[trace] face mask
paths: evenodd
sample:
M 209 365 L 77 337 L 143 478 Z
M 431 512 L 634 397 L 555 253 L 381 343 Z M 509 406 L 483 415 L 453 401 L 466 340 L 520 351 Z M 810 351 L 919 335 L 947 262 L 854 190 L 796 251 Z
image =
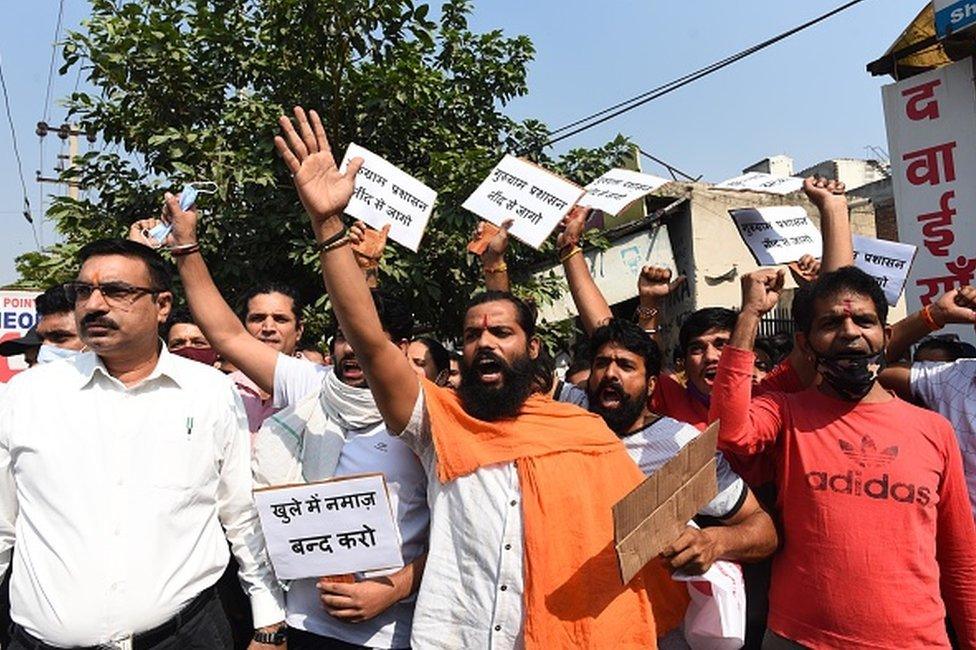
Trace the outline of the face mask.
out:
M 48 344 L 42 344 L 38 352 L 37 359 L 38 364 L 50 363 L 62 359 L 71 359 L 78 355 L 80 351 L 63 348 Z
M 172 352 L 172 354 L 201 363 L 212 366 L 216 363 L 218 356 L 216 351 L 211 348 L 199 348 L 187 347 Z
M 839 394 L 842 399 L 853 402 L 862 399 L 871 389 L 885 366 L 885 353 L 883 348 L 881 351 L 858 354 L 839 355 L 830 357 L 817 355 L 817 369 L 825 381 Z

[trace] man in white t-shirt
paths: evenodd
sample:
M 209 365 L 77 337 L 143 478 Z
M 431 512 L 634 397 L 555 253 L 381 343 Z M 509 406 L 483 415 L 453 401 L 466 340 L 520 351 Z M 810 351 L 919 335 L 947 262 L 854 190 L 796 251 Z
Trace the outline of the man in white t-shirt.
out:
M 403 568 L 386 575 L 357 576 L 357 582 L 347 583 L 325 578 L 292 581 L 285 597 L 290 649 L 333 647 L 408 648 L 415 599 L 426 554 L 429 515 L 426 500 L 426 476 L 417 458 L 402 441 L 388 434 L 352 349 L 339 331 L 332 341 L 333 367 L 323 366 L 291 355 L 301 333 L 294 326 L 275 329 L 276 320 L 288 320 L 289 314 L 253 306 L 254 297 L 249 301 L 248 312 L 260 311 L 266 318 L 246 317 L 243 325 L 219 293 L 198 250 L 193 246 L 197 241 L 197 212 L 180 210 L 178 197 L 167 195 L 165 214 L 173 222 L 172 243 L 179 250 L 193 252 L 177 256 L 177 264 L 193 317 L 215 349 L 270 397 L 272 408 L 254 442 L 252 467 L 258 486 L 320 480 L 334 476 L 381 471 L 385 476 L 400 533 Z M 391 340 L 405 347 L 413 324 L 408 308 L 377 293 L 373 295 Z M 316 446 L 323 439 L 339 442 L 331 447 Z M 258 332 L 246 325 L 252 320 L 261 324 Z M 291 296 L 293 308 L 298 297 Z
M 602 417 L 609 427 L 620 437 L 632 458 L 646 475 L 654 473 L 700 433 L 693 426 L 651 412 L 648 405 L 655 379 L 661 368 L 661 354 L 656 344 L 635 324 L 614 318 L 596 330 L 591 338 L 592 360 L 586 391 L 573 387 L 564 390 L 559 399 L 582 405 Z M 771 518 L 760 506 L 742 479 L 738 477 L 719 452 L 716 456 L 719 494 L 698 514 L 716 520 L 723 525 L 701 529 L 689 527 L 665 552 L 673 569 L 695 574 L 704 573 L 718 558 L 739 562 L 756 562 L 772 554 L 777 544 L 777 535 Z

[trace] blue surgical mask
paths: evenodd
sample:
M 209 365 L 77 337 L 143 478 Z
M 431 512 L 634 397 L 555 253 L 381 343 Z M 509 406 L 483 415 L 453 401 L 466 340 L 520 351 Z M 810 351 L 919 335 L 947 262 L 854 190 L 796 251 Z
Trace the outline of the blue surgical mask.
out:
M 79 354 L 79 351 L 60 347 L 48 344 L 42 344 L 38 352 L 37 363 L 42 364 L 53 362 L 62 359 L 72 359 Z

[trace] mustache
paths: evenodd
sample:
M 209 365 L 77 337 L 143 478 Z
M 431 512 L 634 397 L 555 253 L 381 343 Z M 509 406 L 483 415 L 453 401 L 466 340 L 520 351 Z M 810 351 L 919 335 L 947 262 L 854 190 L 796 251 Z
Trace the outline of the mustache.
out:
M 631 399 L 633 397 L 626 392 L 620 382 L 609 379 L 606 377 L 600 381 L 596 388 L 595 395 L 599 395 L 599 393 L 608 388 L 612 388 L 620 394 L 622 400 L 626 401 Z
M 478 362 L 484 360 L 489 360 L 499 364 L 503 370 L 512 370 L 512 365 L 507 360 L 490 350 L 481 350 L 476 352 L 471 364 L 467 367 L 474 368 Z
M 115 321 L 108 317 L 103 313 L 94 313 L 88 314 L 82 318 L 81 325 L 82 328 L 87 328 L 92 326 L 101 327 L 112 329 L 119 329 L 118 325 Z

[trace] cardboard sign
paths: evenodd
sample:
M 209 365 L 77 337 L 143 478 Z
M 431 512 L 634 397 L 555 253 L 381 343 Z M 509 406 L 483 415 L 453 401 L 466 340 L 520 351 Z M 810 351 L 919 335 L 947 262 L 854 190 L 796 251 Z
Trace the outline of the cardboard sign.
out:
M 818 259 L 822 254 L 822 240 L 820 232 L 809 218 L 803 208 L 795 206 L 776 206 L 771 207 L 730 210 L 731 215 L 744 241 L 750 249 L 760 266 L 787 264 L 797 260 L 807 253 Z
M 278 579 L 296 579 L 403 567 L 399 532 L 392 513 L 383 474 L 366 474 L 336 478 L 308 484 L 267 488 L 254 491 L 254 499 L 272 563 Z
M 0 291 L 0 341 L 5 341 L 22 337 L 37 321 L 37 315 L 35 305 L 35 298 L 40 293 L 29 291 Z M 4 383 L 10 380 L 14 375 L 28 367 L 22 354 L 10 357 L 0 357 L 0 383 Z
M 976 231 L 971 222 L 976 205 L 976 96 L 973 86 L 974 60 L 968 58 L 884 87 L 883 94 L 899 240 L 917 246 L 917 252 L 905 289 L 906 306 L 910 312 L 931 303 L 948 291 L 973 284 L 976 274 Z M 973 327 L 966 325 L 954 325 L 946 328 L 943 333 L 955 333 L 968 342 L 975 342 Z
M 804 182 L 802 178 L 777 176 L 759 172 L 750 172 L 741 176 L 726 180 L 714 186 L 717 189 L 744 190 L 784 195 L 801 190 Z
M 719 426 L 717 422 L 685 446 L 681 451 L 613 507 L 615 546 L 622 580 L 625 585 L 651 560 L 656 557 L 681 534 L 690 519 L 717 495 L 717 487 L 715 454 Z
M 378 230 L 387 224 L 391 225 L 389 237 L 412 251 L 417 252 L 437 196 L 437 192 L 379 156 L 356 144 L 350 144 L 340 166 L 340 171 L 345 171 L 350 160 L 357 157 L 363 158 L 364 163 L 356 176 L 354 193 L 344 212 Z
M 670 181 L 666 179 L 625 169 L 612 169 L 586 186 L 586 193 L 579 201 L 579 205 L 596 209 L 612 215 L 618 214 L 635 201 L 649 194 Z
M 892 306 L 896 305 L 902 293 L 917 250 L 915 246 L 898 242 L 894 242 L 852 234 L 854 265 L 874 277 L 885 292 L 887 303 Z
M 509 233 L 537 250 L 584 193 L 582 188 L 534 164 L 506 155 L 462 206 L 485 220 L 500 226 L 509 218 L 514 221 Z

